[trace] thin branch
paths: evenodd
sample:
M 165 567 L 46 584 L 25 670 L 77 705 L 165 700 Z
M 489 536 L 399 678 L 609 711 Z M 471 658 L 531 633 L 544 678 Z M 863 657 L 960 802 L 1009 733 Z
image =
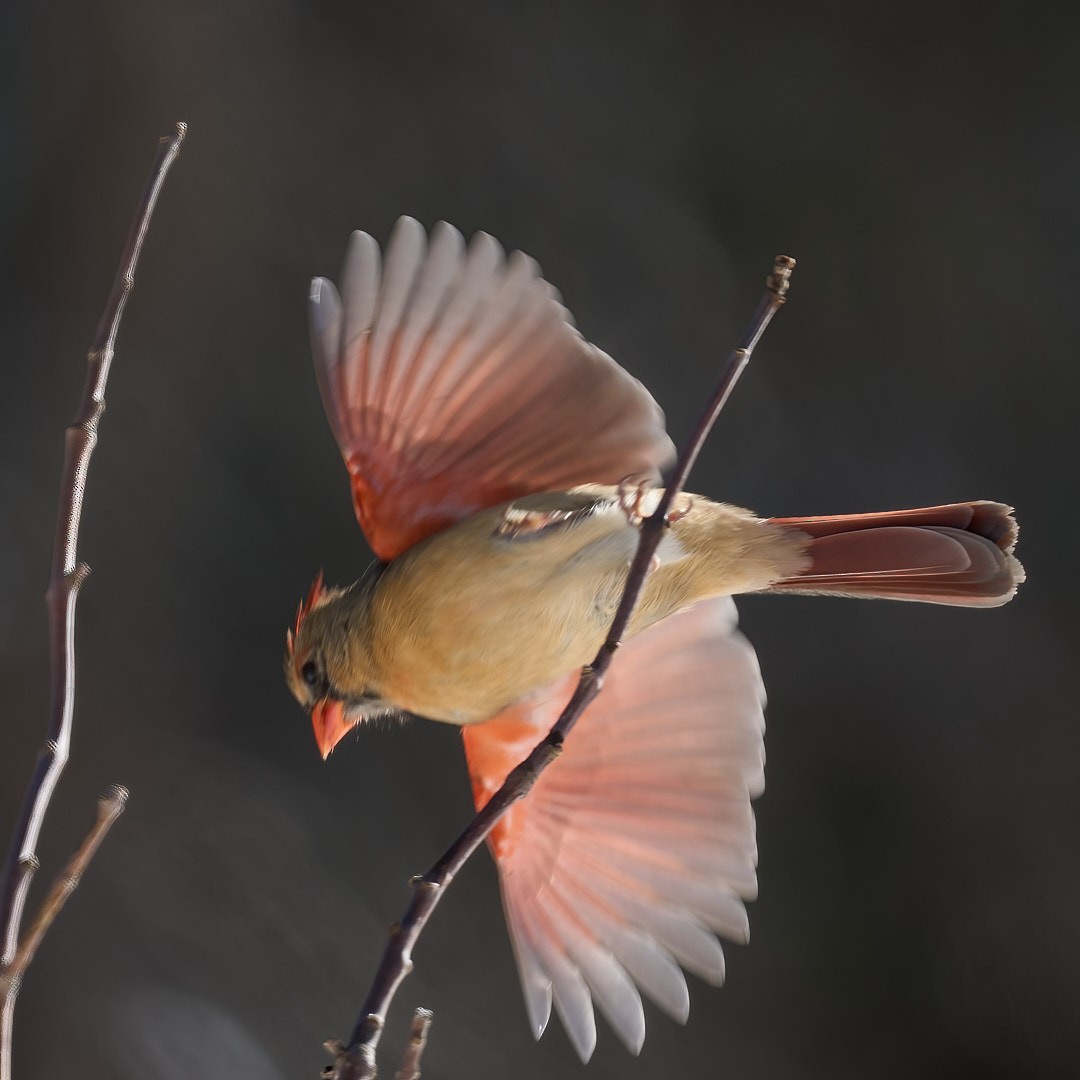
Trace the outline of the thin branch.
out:
M 433 1020 L 433 1012 L 419 1007 L 415 1012 L 410 1028 L 409 1041 L 399 1070 L 395 1075 L 395 1080 L 421 1080 L 420 1061 L 427 1043 L 428 1034 Z
M 107 833 L 124 810 L 129 796 L 127 789 L 119 785 L 113 785 L 99 797 L 97 815 L 83 842 L 54 881 L 40 908 L 19 944 L 15 956 L 0 976 L 0 986 L 19 982 L 33 959 L 42 940 L 68 899 L 78 886 L 85 871 Z
M 19 936 L 29 888 L 39 864 L 35 851 L 50 799 L 69 756 L 75 686 L 74 619 L 79 590 L 89 573 L 88 565 L 77 562 L 77 546 L 87 474 L 105 404 L 104 394 L 124 307 L 134 284 L 135 270 L 161 188 L 183 141 L 187 126 L 179 123 L 173 135 L 161 139 L 148 182 L 142 193 L 113 286 L 89 352 L 86 384 L 76 417 L 66 434 L 58 517 L 46 604 L 48 609 L 51 669 L 51 699 L 48 735 L 28 785 L 0 880 L 0 973 L 8 974 L 19 950 Z M 8 1080 L 10 1073 L 11 1014 L 17 980 L 6 980 L 0 1004 L 6 1021 L 0 1031 L 0 1080 Z
M 373 982 L 346 1047 L 332 1043 L 335 1061 L 322 1074 L 329 1080 L 374 1080 L 376 1073 L 376 1051 L 390 1004 L 399 986 L 412 969 L 411 951 L 449 883 L 510 807 L 529 792 L 542 771 L 559 756 L 564 741 L 589 703 L 597 696 L 632 615 L 667 523 L 672 502 L 679 495 L 706 439 L 766 327 L 785 301 L 795 259 L 779 255 L 766 282 L 766 288 L 738 347 L 729 355 L 711 400 L 676 461 L 672 475 L 654 513 L 641 524 L 638 547 L 629 569 L 622 598 L 605 642 L 590 666 L 584 669 L 570 701 L 547 735 L 511 774 L 429 872 L 413 880 L 413 894 L 402 920 L 393 927 Z
M 108 831 L 124 810 L 128 796 L 126 788 L 114 785 L 99 797 L 97 817 L 82 844 L 53 883 L 38 912 L 21 942 L 11 963 L 0 971 L 0 1079 L 11 1080 L 11 1050 L 15 1002 L 25 973 L 45 935 L 70 896 L 78 886 L 82 876 Z

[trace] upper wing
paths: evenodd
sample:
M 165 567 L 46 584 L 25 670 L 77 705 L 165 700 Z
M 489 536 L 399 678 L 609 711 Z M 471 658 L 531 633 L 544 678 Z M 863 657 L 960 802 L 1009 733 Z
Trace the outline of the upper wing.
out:
M 720 597 L 668 619 L 625 644 L 610 669 L 603 690 L 566 741 L 562 755 L 542 773 L 531 793 L 502 819 L 489 841 L 498 865 L 505 908 L 531 1025 L 538 1038 L 554 1004 L 578 1053 L 587 1061 L 595 1044 L 594 1000 L 625 1044 L 636 1053 L 644 1038 L 644 1016 L 638 987 L 673 1017 L 684 1022 L 689 1012 L 688 989 L 679 965 L 718 985 L 724 978 L 724 956 L 713 931 L 741 943 L 749 938 L 743 899 L 756 895 L 756 840 L 750 800 L 764 789 L 764 692 L 754 652 L 736 628 L 734 604 Z M 462 729 L 476 804 L 481 807 L 554 722 L 577 680 L 575 675 L 484 723 Z
M 466 250 L 461 234 L 445 223 L 436 224 L 429 241 L 418 221 L 400 218 L 382 261 L 377 243 L 362 231 L 352 234 L 343 270 L 342 297 L 327 279 L 315 278 L 310 295 L 310 320 L 316 371 L 326 412 L 350 474 L 357 517 L 377 557 L 387 561 L 426 536 L 482 509 L 532 492 L 565 488 L 588 482 L 614 483 L 634 473 L 656 475 L 673 454 L 661 411 L 645 387 L 577 333 L 555 290 L 540 277 L 536 263 L 518 251 L 506 258 L 496 240 L 479 232 Z

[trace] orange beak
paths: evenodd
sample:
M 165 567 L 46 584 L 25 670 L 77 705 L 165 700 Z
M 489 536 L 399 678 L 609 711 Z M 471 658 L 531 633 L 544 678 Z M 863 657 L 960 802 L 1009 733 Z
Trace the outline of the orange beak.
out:
M 311 714 L 315 737 L 321 756 L 325 761 L 337 743 L 356 725 L 345 718 L 343 702 L 329 698 L 325 698 L 312 705 Z

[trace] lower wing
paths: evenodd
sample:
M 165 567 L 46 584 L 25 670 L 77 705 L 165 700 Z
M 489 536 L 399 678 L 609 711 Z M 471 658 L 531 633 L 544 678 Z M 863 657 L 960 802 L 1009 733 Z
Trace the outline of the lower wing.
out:
M 724 956 L 716 934 L 741 943 L 749 938 L 744 900 L 756 896 L 756 830 L 750 803 L 764 788 L 764 691 L 753 649 L 737 630 L 734 603 L 722 597 L 672 617 L 626 643 L 610 668 L 604 689 L 567 740 L 562 755 L 541 775 L 531 793 L 509 811 L 488 840 L 499 870 L 503 899 L 531 1027 L 539 1038 L 554 1005 L 578 1054 L 587 1061 L 596 1043 L 594 1001 L 624 1043 L 636 1054 L 645 1038 L 641 991 L 675 1019 L 686 1021 L 690 1000 L 682 967 L 719 986 L 724 977 Z M 576 673 L 486 722 L 462 729 L 477 807 L 481 807 L 554 723 L 577 681 Z

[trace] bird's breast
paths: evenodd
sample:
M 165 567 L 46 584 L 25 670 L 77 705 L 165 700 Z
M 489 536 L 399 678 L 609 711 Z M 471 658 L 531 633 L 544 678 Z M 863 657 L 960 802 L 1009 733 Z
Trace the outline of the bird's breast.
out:
M 640 534 L 616 499 L 615 488 L 588 487 L 529 497 L 487 511 L 419 543 L 393 562 L 379 579 L 372 598 L 371 647 L 381 678 L 379 694 L 402 709 L 435 719 L 461 724 L 484 721 L 521 697 L 555 682 L 596 655 L 610 626 Z M 627 633 L 632 635 L 706 597 L 762 588 L 802 566 L 802 540 L 792 538 L 747 511 L 687 495 L 658 549 L 659 565 L 651 571 Z
M 509 703 L 588 662 L 599 648 L 616 607 L 638 532 L 623 517 L 584 519 L 562 528 L 510 536 L 499 533 L 503 509 L 483 513 L 416 546 L 392 564 L 383 575 L 373 596 L 372 643 L 385 678 L 384 695 L 406 710 L 435 719 L 464 724 L 487 719 Z

